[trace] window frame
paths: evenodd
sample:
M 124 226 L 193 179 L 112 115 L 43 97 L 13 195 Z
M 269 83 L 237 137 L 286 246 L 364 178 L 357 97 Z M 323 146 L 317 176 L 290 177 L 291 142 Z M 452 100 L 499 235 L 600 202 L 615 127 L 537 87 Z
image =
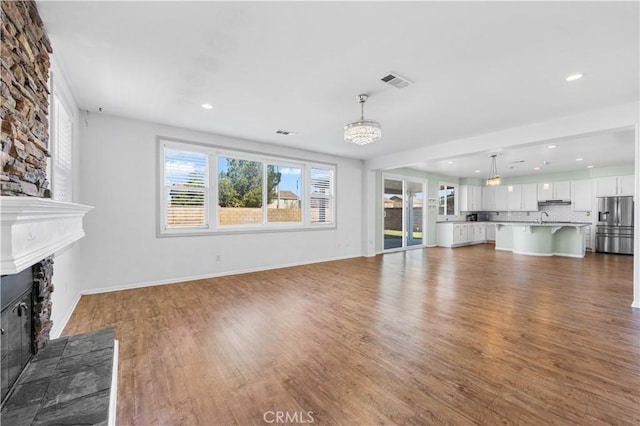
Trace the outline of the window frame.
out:
M 323 229 L 335 229 L 337 225 L 337 165 L 291 157 L 282 157 L 251 151 L 232 149 L 226 147 L 204 144 L 157 136 L 157 175 L 156 179 L 157 193 L 156 231 L 157 237 L 254 233 L 310 230 Z M 164 178 L 165 148 L 204 153 L 208 155 L 208 174 L 207 191 L 205 191 L 205 204 L 208 226 L 191 226 L 167 227 L 166 199 Z M 219 182 L 218 178 L 219 168 L 218 162 L 220 157 L 259 162 L 262 164 L 263 184 L 262 223 L 248 224 L 235 224 L 223 225 L 219 223 Z M 297 168 L 301 169 L 300 186 L 301 222 L 268 222 L 267 174 L 269 165 Z M 313 168 L 332 170 L 331 191 L 331 221 L 324 223 L 312 223 L 310 215 L 310 173 Z
M 306 192 L 305 190 L 308 220 L 313 226 L 322 225 L 322 223 L 316 223 L 311 221 L 311 217 L 312 199 L 323 199 L 330 200 L 332 208 L 331 217 L 335 219 L 336 207 L 335 209 L 336 198 L 335 189 L 336 171 L 337 170 L 333 169 L 333 175 L 331 181 L 331 187 L 330 193 L 326 196 L 320 196 L 312 197 L 312 194 L 310 190 L 311 182 L 311 170 L 316 169 L 321 169 L 325 168 L 321 166 L 317 166 L 317 164 L 311 164 L 305 172 L 306 180 L 305 184 Z
M 441 219 L 448 218 L 452 216 L 457 216 L 459 211 L 459 204 L 458 200 L 459 194 L 459 185 L 454 183 L 446 182 L 439 182 L 438 187 L 438 218 Z M 439 193 L 442 187 L 443 186 L 450 187 L 454 190 L 453 204 L 454 202 L 452 214 L 447 214 L 446 205 L 446 200 L 445 203 L 445 214 L 440 214 L 440 195 Z
M 49 122 L 50 136 L 48 146 L 51 156 L 47 169 L 47 177 L 50 182 L 51 199 L 58 201 L 69 202 L 74 202 L 74 183 L 75 161 L 74 142 L 76 130 L 75 113 L 64 91 L 58 88 L 56 75 L 51 74 L 49 85 L 49 103 L 50 107 Z M 64 125 L 69 125 L 69 132 L 68 139 L 62 138 L 61 132 Z M 61 111 L 68 120 L 63 123 Z
M 301 214 L 301 220 L 298 222 L 269 222 L 268 215 L 268 203 L 264 207 L 266 216 L 265 221 L 266 224 L 276 225 L 280 225 L 288 227 L 298 227 L 306 223 L 306 216 L 308 212 L 309 203 L 306 201 L 304 196 L 305 192 L 304 190 L 306 182 L 308 178 L 306 175 L 305 165 L 298 162 L 293 162 L 287 159 L 277 160 L 270 159 L 265 162 L 263 180 L 266 181 L 268 174 L 268 167 L 269 165 L 286 167 L 300 169 L 300 199 L 299 199 Z M 263 185 L 263 191 L 265 192 L 264 199 L 268 202 L 268 190 L 267 185 Z
M 157 207 L 158 213 L 158 233 L 164 235 L 180 235 L 201 233 L 210 231 L 212 223 L 211 220 L 211 187 L 210 183 L 212 170 L 211 157 L 202 147 L 189 145 L 178 142 L 171 142 L 170 145 L 159 143 L 159 153 L 158 157 L 159 161 L 159 178 L 157 184 L 159 188 L 159 203 Z M 207 156 L 207 162 L 208 168 L 207 173 L 208 181 L 203 192 L 204 194 L 204 205 L 205 225 L 181 226 L 171 227 L 167 226 L 168 217 L 166 207 L 167 204 L 165 194 L 166 189 L 165 182 L 165 147 L 176 150 L 180 150 L 208 155 Z

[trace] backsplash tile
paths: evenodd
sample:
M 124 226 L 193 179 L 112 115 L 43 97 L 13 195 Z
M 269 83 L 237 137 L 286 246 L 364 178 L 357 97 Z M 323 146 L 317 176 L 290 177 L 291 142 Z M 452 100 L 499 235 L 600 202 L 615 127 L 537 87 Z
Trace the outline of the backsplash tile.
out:
M 544 221 L 551 222 L 577 222 L 592 223 L 592 216 L 590 212 L 578 211 L 573 211 L 570 205 L 542 205 L 539 212 L 488 212 L 488 219 L 491 221 L 528 221 L 537 220 L 540 216 L 542 211 L 546 211 L 549 215 L 549 217 L 544 216 Z

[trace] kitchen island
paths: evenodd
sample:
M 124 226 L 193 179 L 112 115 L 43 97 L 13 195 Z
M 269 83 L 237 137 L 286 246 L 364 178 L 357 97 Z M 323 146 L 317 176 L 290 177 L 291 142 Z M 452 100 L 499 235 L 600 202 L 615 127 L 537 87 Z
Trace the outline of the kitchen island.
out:
M 590 224 L 553 222 L 496 222 L 496 233 L 495 250 L 501 250 L 512 251 L 513 253 L 539 256 L 564 256 L 581 258 L 585 256 L 585 246 L 584 229 Z

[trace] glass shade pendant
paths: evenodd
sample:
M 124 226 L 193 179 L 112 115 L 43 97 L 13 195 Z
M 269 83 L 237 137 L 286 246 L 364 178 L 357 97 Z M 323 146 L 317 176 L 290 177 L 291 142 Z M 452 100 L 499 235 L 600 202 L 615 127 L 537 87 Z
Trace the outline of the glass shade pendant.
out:
M 373 142 L 381 138 L 381 127 L 378 122 L 364 119 L 364 105 L 369 95 L 362 94 L 358 95 L 357 99 L 361 106 L 361 116 L 360 120 L 348 124 L 344 126 L 344 137 L 345 141 L 359 145 L 365 145 Z
M 496 158 L 499 154 L 492 154 L 488 156 L 492 158 L 490 169 L 489 176 L 487 179 L 486 185 L 489 186 L 495 186 L 500 185 L 500 178 L 497 171 Z

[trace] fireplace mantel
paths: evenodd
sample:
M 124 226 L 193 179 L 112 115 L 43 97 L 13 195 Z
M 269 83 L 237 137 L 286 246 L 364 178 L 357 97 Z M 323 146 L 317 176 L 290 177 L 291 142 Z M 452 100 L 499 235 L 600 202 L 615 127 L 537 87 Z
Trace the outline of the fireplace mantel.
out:
M 41 198 L 17 196 L 1 196 L 0 201 L 0 221 L 1 241 L 0 252 L 1 256 L 0 269 L 0 274 L 14 274 L 19 272 L 66 247 L 84 236 L 83 223 L 83 216 L 94 207 L 79 204 L 55 201 Z

